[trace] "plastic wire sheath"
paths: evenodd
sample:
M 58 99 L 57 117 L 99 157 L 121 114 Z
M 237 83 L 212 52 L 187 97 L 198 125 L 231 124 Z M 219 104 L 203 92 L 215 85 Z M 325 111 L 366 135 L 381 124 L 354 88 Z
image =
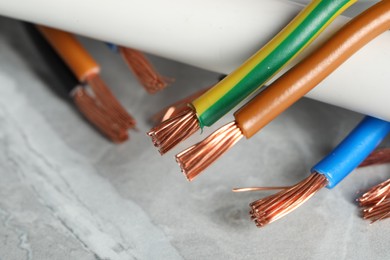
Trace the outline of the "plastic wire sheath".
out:
M 69 33 L 51 28 L 46 27 L 42 26 L 36 26 L 39 30 L 53 47 L 59 55 L 69 67 L 77 77 L 79 81 L 84 82 L 87 76 L 94 73 L 98 73 L 100 69 L 98 64 L 96 62 L 82 46 L 76 39 L 74 36 Z
M 352 20 L 316 51 L 307 57 L 278 79 L 265 90 L 250 101 L 245 106 L 235 113 L 235 119 L 243 133 L 248 139 L 252 136 L 295 102 L 316 86 L 351 56 L 370 41 L 382 33 L 390 28 L 390 0 L 383 0 L 367 10 Z
M 27 23 L 23 23 L 25 28 L 27 32 L 34 44 L 37 50 L 44 60 L 51 72 L 51 73 L 55 75 L 58 80 L 55 85 L 50 86 L 57 91 L 61 96 L 68 98 L 72 90 L 80 84 L 78 80 L 63 61 L 52 47 L 45 39 L 33 24 Z M 58 88 L 59 85 L 62 88 Z
M 292 22 L 265 46 L 251 57 L 242 65 L 209 91 L 193 102 L 193 106 L 196 110 L 201 127 L 206 126 L 210 126 L 218 120 L 254 91 L 264 84 L 284 66 L 317 37 L 320 32 L 344 10 L 357 0 L 341 0 L 333 1 L 313 0 Z
M 364 160 L 380 143 L 390 131 L 390 123 L 382 120 L 367 116 L 363 120 L 333 151 L 314 166 L 311 171 L 325 175 L 328 180 L 327 188 L 331 189 L 341 181 L 351 172 L 361 164 Z

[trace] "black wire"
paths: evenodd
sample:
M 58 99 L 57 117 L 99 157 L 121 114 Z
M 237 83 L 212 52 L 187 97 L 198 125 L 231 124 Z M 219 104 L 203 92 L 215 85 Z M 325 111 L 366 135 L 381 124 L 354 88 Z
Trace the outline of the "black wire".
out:
M 33 24 L 29 23 L 24 23 L 24 26 L 27 32 L 35 46 L 37 50 L 42 57 L 46 64 L 48 68 L 52 73 L 58 80 L 58 84 L 52 85 L 50 86 L 61 96 L 69 98 L 70 92 L 77 86 L 81 84 L 72 72 L 52 47 L 41 34 L 38 30 Z

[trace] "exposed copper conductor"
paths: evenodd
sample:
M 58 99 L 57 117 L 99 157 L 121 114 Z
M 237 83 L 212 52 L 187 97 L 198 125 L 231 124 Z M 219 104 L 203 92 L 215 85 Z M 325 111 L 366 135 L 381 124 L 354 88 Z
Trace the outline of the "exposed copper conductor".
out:
M 241 139 L 243 135 L 239 127 L 233 122 L 231 122 L 213 133 L 205 139 L 189 148 L 176 155 L 176 160 L 181 168 L 182 171 L 188 180 L 191 181 L 200 173 L 216 160 L 223 154 L 231 147 Z
M 275 194 L 259 200 L 255 201 L 250 204 L 251 210 L 250 212 L 251 218 L 255 223 L 257 227 L 262 227 L 279 219 L 296 209 L 313 196 L 318 191 L 326 186 L 328 182 L 324 175 L 317 173 L 312 173 L 310 176 L 299 183 L 287 189 L 281 191 Z
M 212 87 L 209 87 L 204 89 L 200 90 L 189 96 L 170 105 L 170 106 L 166 107 L 151 117 L 152 122 L 156 124 L 177 116 L 178 115 L 185 111 L 189 109 L 188 104 L 203 94 Z
M 363 167 L 372 165 L 388 163 L 390 162 L 390 148 L 384 148 L 376 150 L 369 155 L 359 166 L 359 167 Z
M 167 78 L 160 75 L 158 73 L 153 67 L 152 65 L 142 53 L 136 50 L 130 48 L 120 47 L 119 51 L 127 64 L 137 78 L 138 80 L 148 93 L 153 94 L 163 89 L 170 83 L 174 81 L 173 79 Z
M 95 97 L 103 106 L 112 111 L 111 115 L 117 122 L 121 127 L 128 129 L 134 128 L 136 124 L 135 120 L 124 108 L 119 102 L 105 83 L 98 74 L 91 74 L 87 76 L 87 81 L 89 85 L 93 91 L 95 95 Z
M 163 155 L 177 145 L 177 144 L 186 139 L 190 136 L 200 128 L 198 122 L 196 114 L 192 109 L 189 108 L 183 112 L 175 117 L 165 121 L 153 128 L 147 133 L 152 139 L 154 146 L 159 148 L 160 155 Z
M 358 200 L 361 207 L 363 207 L 363 218 L 366 219 L 371 220 L 371 223 L 390 217 L 390 179 L 389 179 L 375 186 L 361 196 Z
M 269 187 L 253 187 L 237 188 L 233 188 L 232 191 L 237 193 L 240 192 L 257 191 L 262 191 L 279 190 L 284 190 L 290 188 L 290 186 L 271 186 Z
M 83 115 L 88 119 L 88 121 L 98 128 L 100 132 L 101 132 L 115 143 L 120 143 L 126 141 L 128 137 L 127 129 L 123 128 L 119 125 L 110 117 L 110 113 L 107 112 L 104 108 L 99 105 L 93 97 L 91 97 L 83 87 L 78 87 L 73 90 L 71 95 L 73 99 L 75 104 Z

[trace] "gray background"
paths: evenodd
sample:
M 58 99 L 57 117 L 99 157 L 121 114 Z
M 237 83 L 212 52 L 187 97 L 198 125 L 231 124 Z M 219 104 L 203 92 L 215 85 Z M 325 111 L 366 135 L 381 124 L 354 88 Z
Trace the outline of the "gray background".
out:
M 73 106 L 56 95 L 49 87 L 58 83 L 45 66 L 18 22 L 0 16 L 0 259 L 260 259 L 387 259 L 389 254 L 389 220 L 371 225 L 362 219 L 355 201 L 361 191 L 389 177 L 389 165 L 359 169 L 333 190 L 323 190 L 303 206 L 283 219 L 259 230 L 248 218 L 249 203 L 270 193 L 231 193 L 232 187 L 294 184 L 308 175 L 310 167 L 335 146 L 363 116 L 355 113 L 307 99 L 301 100 L 249 141 L 243 139 L 236 146 L 192 183 L 188 183 L 182 175 L 173 158 L 175 154 L 232 119 L 231 115 L 201 135 L 196 135 L 162 158 L 154 148 L 145 133 L 151 126 L 146 120 L 160 108 L 199 89 L 215 83 L 219 75 L 167 60 L 151 57 L 162 74 L 176 78 L 176 82 L 161 93 L 150 96 L 139 86 L 119 57 L 112 53 L 101 43 L 83 39 L 87 47 L 102 64 L 104 78 L 125 107 L 137 118 L 139 131 L 131 133 L 131 140 L 121 145 L 113 145 L 87 124 Z

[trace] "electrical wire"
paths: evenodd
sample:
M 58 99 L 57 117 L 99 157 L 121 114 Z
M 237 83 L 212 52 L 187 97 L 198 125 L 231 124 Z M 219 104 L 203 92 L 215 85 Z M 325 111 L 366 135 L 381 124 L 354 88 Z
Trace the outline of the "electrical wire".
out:
M 83 116 L 103 134 L 111 140 L 117 143 L 123 142 L 128 139 L 128 135 L 126 129 L 121 128 L 111 117 L 110 111 L 101 106 L 95 99 L 94 97 L 90 96 L 86 88 L 83 86 L 64 62 L 58 55 L 49 43 L 44 38 L 33 24 L 24 23 L 24 26 L 27 32 L 41 56 L 44 60 L 52 74 L 58 79 L 57 84 L 51 85 L 51 86 L 60 96 L 68 99 L 71 98 L 76 106 Z
M 359 203 L 362 208 L 363 218 L 366 219 L 371 220 L 371 223 L 388 218 L 390 217 L 390 179 L 389 179 L 375 186 L 362 195 L 358 200 Z
M 135 49 L 119 46 L 119 52 L 123 58 L 130 69 L 136 77 L 141 84 L 149 94 L 153 94 L 163 89 L 168 86 L 168 84 L 172 83 L 175 79 L 162 76 L 155 70 L 153 66 L 148 60 L 145 55 Z
M 380 148 L 382 149 L 378 149 L 369 155 L 367 158 L 359 167 L 364 167 L 368 166 L 381 164 L 388 163 L 390 162 L 390 148 Z
M 244 136 L 248 139 L 261 130 L 266 125 L 305 94 L 316 86 L 351 56 L 366 44 L 379 35 L 390 28 L 390 0 L 383 0 L 353 19 L 316 51 L 308 56 L 302 61 L 275 81 L 266 89 L 254 98 L 234 114 L 235 119 L 235 123 L 228 123 L 229 127 L 223 127 L 228 134 L 222 131 L 216 130 L 225 137 L 220 142 L 225 142 L 230 148 L 232 139 L 237 140 L 235 132 L 240 132 L 241 137 Z M 212 146 L 216 144 L 212 139 L 206 138 L 185 151 L 177 155 L 176 159 L 181 167 L 186 176 L 191 176 L 190 181 L 206 168 L 214 161 L 223 154 L 219 150 L 217 156 L 210 154 L 209 151 L 216 151 Z M 207 154 L 210 158 L 214 156 L 215 160 L 208 160 L 207 163 L 192 157 L 203 157 Z M 224 147 L 224 144 L 218 143 L 218 147 Z M 214 137 L 218 139 L 218 134 Z M 191 158 L 191 163 L 187 162 Z M 226 151 L 229 149 L 222 148 Z
M 341 143 L 311 169 L 311 175 L 299 183 L 268 197 L 255 201 L 250 204 L 251 209 L 250 213 L 252 219 L 258 227 L 264 226 L 288 214 L 305 202 L 321 189 L 325 187 L 332 189 L 354 170 L 379 144 L 390 132 L 390 123 L 382 120 L 366 116 Z
M 357 1 L 355 0 L 339 0 L 331 1 L 313 0 L 288 26 L 277 35 L 266 45 L 251 57 L 247 61 L 207 92 L 189 104 L 193 111 L 188 111 L 188 114 L 197 114 L 194 120 L 196 124 L 191 123 L 178 117 L 170 119 L 170 128 L 185 128 L 194 127 L 186 133 L 191 134 L 206 126 L 210 126 L 232 109 L 253 92 L 262 86 L 284 66 L 287 64 L 308 45 L 343 11 Z M 159 148 L 161 154 L 169 150 L 164 145 L 172 147 L 172 143 L 166 142 L 163 138 L 174 132 L 166 128 L 166 124 L 161 125 L 168 131 L 160 131 L 159 126 L 152 128 L 148 134 L 154 140 L 159 140 L 153 144 Z M 178 144 L 190 135 L 180 135 L 168 138 L 174 143 Z
M 120 54 L 127 65 L 139 82 L 149 94 L 154 94 L 168 86 L 168 84 L 173 83 L 174 79 L 162 76 L 157 72 L 151 63 L 142 52 L 134 49 L 116 45 L 111 43 L 106 43 L 107 45 L 112 51 Z
M 111 109 L 112 116 L 121 127 L 128 129 L 134 128 L 136 123 L 134 119 L 122 106 L 105 83 L 99 76 L 100 68 L 97 63 L 81 45 L 76 39 L 76 38 L 69 33 L 51 28 L 42 26 L 37 26 L 38 29 L 58 54 L 64 61 L 80 82 L 88 84 L 94 92 L 96 100 L 97 100 L 107 109 Z

